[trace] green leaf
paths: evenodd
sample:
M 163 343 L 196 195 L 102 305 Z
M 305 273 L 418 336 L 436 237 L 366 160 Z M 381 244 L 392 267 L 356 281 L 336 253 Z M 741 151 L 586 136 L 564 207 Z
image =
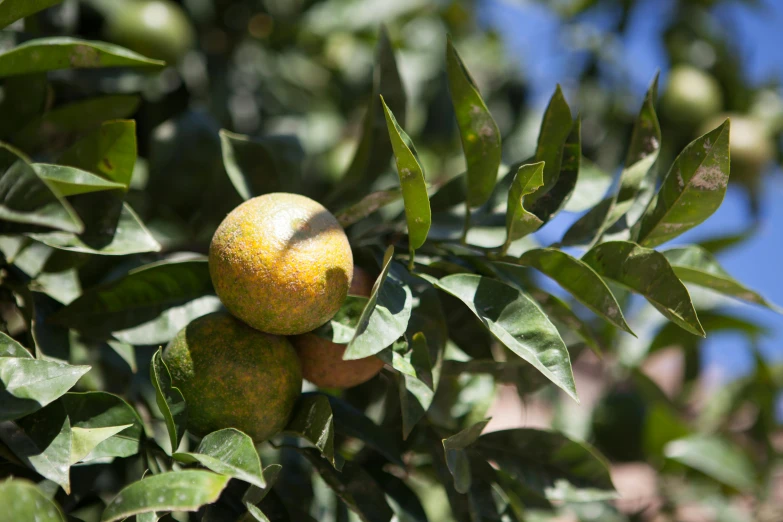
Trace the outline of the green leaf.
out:
M 568 351 L 555 327 L 533 301 L 518 290 L 494 279 L 473 274 L 454 274 L 438 280 L 436 286 L 464 302 L 500 342 L 537 369 L 574 399 L 578 401 Z
M 597 205 L 605 196 L 612 183 L 612 176 L 597 165 L 585 157 L 580 157 L 579 173 L 575 187 L 571 196 L 562 210 L 576 213 L 585 211 Z
M 383 96 L 388 104 L 389 110 L 400 116 L 400 125 L 404 127 L 407 99 L 397 66 L 391 42 L 385 27 L 381 26 L 376 52 L 371 95 L 362 125 L 362 135 L 350 166 L 341 180 L 335 194 L 343 194 L 361 193 L 388 169 L 389 160 L 392 154 L 391 144 L 387 138 L 388 134 L 386 119 L 379 97 Z
M 394 250 L 393 246 L 389 246 L 385 253 L 381 273 L 374 284 L 369 300 L 360 317 L 354 336 L 348 344 L 343 356 L 345 360 L 361 359 L 378 353 L 398 339 L 406 330 L 411 313 L 412 303 L 412 294 L 410 289 L 403 281 L 403 275 L 404 269 L 398 264 L 392 262 Z
M 334 416 L 334 429 L 337 434 L 358 439 L 378 452 L 391 462 L 400 465 L 404 465 L 401 456 L 401 450 L 396 438 L 390 434 L 388 430 L 376 424 L 361 411 L 349 403 L 334 396 L 327 396 Z
M 16 233 L 48 229 L 54 229 L 72 232 L 81 232 L 84 226 L 69 204 L 56 193 L 14 149 L 0 143 L 0 205 L 0 233 Z
M 557 183 L 560 176 L 564 150 L 566 141 L 571 133 L 574 124 L 572 118 L 570 109 L 559 85 L 552 97 L 544 114 L 539 134 L 536 152 L 534 157 L 536 162 L 545 162 L 542 186 L 529 197 L 529 203 L 535 206 L 538 200 L 553 189 Z
M 467 493 L 471 487 L 471 472 L 469 459 L 465 449 L 473 444 L 480 437 L 481 433 L 491 419 L 485 419 L 447 438 L 442 441 L 444 449 L 447 465 L 454 478 L 454 486 L 457 492 L 462 493 Z
M 511 243 L 537 230 L 544 222 L 525 207 L 525 199 L 543 185 L 543 174 L 545 166 L 543 162 L 520 166 L 513 179 L 508 195 L 508 200 L 506 214 L 506 229 L 507 237 L 502 251 L 507 251 Z
M 191 259 L 180 261 L 165 261 L 142 266 L 131 271 L 124 277 L 87 290 L 76 300 L 53 315 L 51 320 L 77 330 L 96 332 L 105 335 L 113 331 L 122 331 L 158 318 L 165 311 L 175 306 L 179 306 L 213 292 L 207 261 L 202 259 Z
M 678 236 L 706 220 L 722 204 L 729 178 L 729 145 L 730 123 L 727 119 L 721 126 L 690 143 L 678 156 L 665 178 L 654 200 L 634 227 L 635 235 L 640 245 L 654 247 Z
M 58 159 L 59 164 L 75 167 L 91 172 L 111 181 L 121 184 L 127 188 L 131 181 L 137 157 L 136 128 L 134 120 L 115 120 L 102 123 L 100 127 L 82 138 L 66 150 Z
M 292 191 L 298 189 L 301 182 L 301 165 L 304 158 L 304 152 L 298 140 L 290 136 L 276 136 L 256 138 L 230 132 L 222 128 L 220 135 L 223 163 L 229 178 L 239 194 L 245 200 L 271 192 Z
M 89 234 L 80 235 L 64 232 L 52 232 L 29 234 L 32 238 L 54 248 L 75 252 L 90 254 L 115 256 L 159 251 L 161 247 L 133 210 L 127 203 L 123 203 L 116 224 L 113 228 L 114 233 L 107 242 L 103 237 L 97 238 L 89 237 Z
M 662 252 L 671 265 L 676 275 L 683 281 L 699 285 L 708 288 L 725 295 L 767 307 L 779 313 L 783 313 L 781 308 L 763 298 L 760 294 L 747 288 L 733 278 L 721 267 L 719 263 L 710 252 L 698 246 L 686 246 L 669 249 Z
M 38 175 L 43 179 L 63 197 L 114 189 L 124 190 L 126 187 L 121 184 L 112 182 L 86 171 L 71 167 L 56 165 L 38 163 L 32 165 Z
M 492 194 L 496 181 L 501 160 L 501 140 L 500 131 L 485 104 L 473 80 L 449 38 L 447 43 L 446 56 L 446 67 L 450 94 L 460 133 L 463 151 L 467 166 L 467 205 L 472 208 L 480 206 L 486 202 Z
M 152 382 L 156 392 L 156 402 L 164 418 L 169 436 L 170 447 L 170 454 L 176 451 L 184 434 L 187 422 L 187 408 L 185 400 L 179 388 L 173 386 L 170 373 L 161 354 L 161 349 L 157 349 L 151 361 L 150 372 Z
M 270 522 L 269 518 L 257 507 L 252 504 L 246 504 L 247 509 L 254 519 L 259 522 Z
M 334 426 L 332 410 L 328 398 L 321 394 L 307 394 L 300 397 L 291 415 L 290 421 L 283 432 L 303 439 L 314 446 L 331 465 L 337 468 L 338 466 L 335 460 L 334 445 Z
M 85 460 L 96 447 L 110 438 L 132 425 L 125 425 L 121 426 L 115 426 L 99 428 L 85 428 L 71 427 L 72 434 L 70 464 L 72 465 Z
M 482 456 L 495 463 L 518 482 L 539 495 L 551 501 L 578 502 L 607 500 L 617 496 L 609 474 L 608 464 L 603 457 L 587 444 L 573 440 L 558 432 L 529 429 L 514 429 L 494 432 L 483 435 L 472 445 Z
M 716 481 L 741 491 L 753 491 L 757 483 L 753 463 L 741 448 L 718 436 L 699 434 L 671 441 L 665 447 L 664 452 L 667 458 L 671 459 L 703 473 Z
M 584 262 L 571 256 L 560 250 L 552 248 L 540 248 L 527 251 L 519 259 L 519 264 L 532 267 L 550 277 L 592 311 L 620 329 L 634 335 L 624 318 L 620 305 L 602 278 L 588 265 Z
M 387 190 L 374 192 L 369 194 L 356 203 L 335 213 L 335 216 L 342 227 L 345 228 L 365 218 L 384 206 L 394 202 L 401 198 L 403 194 L 400 189 L 395 188 Z
M 531 198 L 534 202 L 530 211 L 544 222 L 548 222 L 563 208 L 570 198 L 576 186 L 580 171 L 580 161 L 582 156 L 581 143 L 581 120 L 578 116 L 564 142 L 560 158 L 560 170 L 557 180 L 549 191 L 537 197 L 535 195 Z
M 13 144 L 26 151 L 36 150 L 62 134 L 90 131 L 94 128 L 100 126 L 103 122 L 127 117 L 135 113 L 139 106 L 140 100 L 139 96 L 118 94 L 98 97 L 75 102 L 58 107 L 31 121 L 15 134 L 12 140 Z
M 188 463 L 197 462 L 217 473 L 241 480 L 260 488 L 266 488 L 266 483 L 263 476 L 260 459 L 251 438 L 240 431 L 232 428 L 228 428 L 208 434 L 204 437 L 194 453 L 176 453 L 172 456 L 177 460 Z
M 70 495 L 70 480 L 69 476 L 72 434 L 69 419 L 63 407 L 58 401 L 43 409 L 16 421 L 0 421 L 0 439 L 22 463 L 42 476 L 61 486 Z
M 64 304 L 68 304 L 77 298 L 82 292 L 77 270 L 71 269 L 58 272 L 43 272 L 36 277 L 31 289 L 42 292 L 58 302 Z
M 348 460 L 341 472 L 337 472 L 334 468 L 326 464 L 315 449 L 301 447 L 300 451 L 314 467 L 324 481 L 345 504 L 364 522 L 388 522 L 392 520 L 393 513 L 386 501 L 384 493 L 370 475 L 359 465 Z
M 4 0 L 0 8 L 0 30 L 10 25 L 14 22 L 36 13 L 63 1 L 61 0 Z
M 588 324 L 577 315 L 573 311 L 569 305 L 557 297 L 539 289 L 535 289 L 530 292 L 531 295 L 554 323 L 561 324 L 574 332 L 600 357 L 602 352 L 600 344 L 594 333 Z
M 133 373 L 137 373 L 137 366 L 135 350 L 133 346 L 125 342 L 113 340 L 108 340 L 107 345 L 127 363 Z M 148 343 L 151 344 L 160 344 L 158 343 Z
M 51 500 L 33 483 L 26 480 L 11 478 L 0 483 L 0 503 L 3 507 L 3 515 L 10 521 L 60 522 L 67 522 L 56 503 Z
M 651 249 L 642 247 L 634 243 L 622 241 L 612 241 L 595 246 L 583 256 L 582 261 L 593 268 L 599 275 L 617 282 L 643 296 L 663 315 L 687 331 L 704 337 L 705 333 L 698 318 L 687 289 L 677 276 L 663 254 Z
M 201 506 L 215 502 L 229 481 L 229 477 L 202 470 L 183 470 L 154 475 L 133 483 L 123 489 L 119 493 L 107 506 L 101 518 L 102 522 L 111 522 L 142 513 L 154 511 L 197 511 Z
M 33 356 L 26 348 L 6 334 L 0 331 L 0 358 L 10 357 L 13 358 L 33 358 Z
M 392 144 L 405 206 L 405 211 L 408 228 L 409 242 L 411 250 L 420 248 L 426 240 L 431 223 L 431 214 L 425 179 L 423 170 L 418 160 L 412 141 L 401 127 L 381 96 L 381 101 L 386 119 L 389 137 Z
M 93 446 L 88 453 L 81 456 L 80 461 L 84 461 L 118 457 L 123 458 L 138 454 L 143 430 L 143 423 L 133 407 L 120 397 L 106 392 L 87 392 L 83 393 L 67 393 L 60 399 L 68 414 L 74 434 L 74 442 L 83 435 L 85 440 L 96 440 L 93 434 L 103 433 L 108 435 Z M 123 428 L 110 435 L 110 430 L 115 430 Z
M 4 77 L 64 69 L 117 67 L 161 67 L 166 64 L 162 61 L 150 59 L 121 47 L 103 42 L 95 42 L 66 37 L 52 37 L 31 40 L 0 54 L 0 77 Z
M 17 419 L 40 409 L 63 395 L 85 374 L 90 370 L 90 366 L 75 366 L 59 362 L 39 359 L 34 359 L 26 357 L 0 357 L 0 382 L 2 386 L 0 394 L 0 421 Z

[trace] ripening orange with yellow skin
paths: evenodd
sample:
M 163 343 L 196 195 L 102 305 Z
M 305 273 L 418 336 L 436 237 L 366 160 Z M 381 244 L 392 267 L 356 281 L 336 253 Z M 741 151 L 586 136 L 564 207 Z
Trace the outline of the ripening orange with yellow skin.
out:
M 340 308 L 351 284 L 353 269 L 353 257 L 345 232 L 332 214 L 317 202 L 304 196 L 285 193 L 272 193 L 248 200 L 229 213 L 215 232 L 209 249 L 209 269 L 217 295 L 231 314 L 260 331 L 281 335 L 295 335 L 311 331 L 329 320 Z
M 334 343 L 311 333 L 292 337 L 291 340 L 299 356 L 302 367 L 302 374 L 304 378 L 319 387 L 344 389 L 356 386 L 369 380 L 379 373 L 384 366 L 384 362 L 377 357 L 373 356 L 355 360 L 342 360 L 347 345 Z M 351 287 L 349 293 L 353 295 L 358 295 L 368 297 L 371 293 L 374 282 L 373 278 L 365 271 L 355 266 Z

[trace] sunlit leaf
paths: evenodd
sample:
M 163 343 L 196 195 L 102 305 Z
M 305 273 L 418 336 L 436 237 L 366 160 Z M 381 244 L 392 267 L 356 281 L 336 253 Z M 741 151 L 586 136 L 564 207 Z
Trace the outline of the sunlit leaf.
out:
M 431 222 L 431 215 L 427 190 L 423 170 L 418 160 L 412 141 L 397 122 L 394 116 L 381 96 L 381 101 L 386 119 L 390 141 L 391 141 L 397 167 L 405 207 L 405 211 L 408 228 L 409 242 L 411 250 L 420 248 L 425 243 Z
M 99 428 L 85 428 L 71 427 L 72 434 L 70 464 L 72 465 L 85 460 L 92 451 L 99 445 L 120 432 L 133 425 L 124 425 L 120 426 L 114 426 Z
M 552 321 L 562 325 L 576 333 L 597 355 L 601 356 L 601 344 L 588 324 L 577 315 L 574 312 L 569 305 L 559 298 L 540 289 L 535 289 L 530 291 L 531 296 L 535 299 Z
M 0 358 L 6 357 L 19 358 L 33 358 L 33 356 L 26 348 L 6 334 L 0 331 Z
M 518 290 L 494 279 L 473 274 L 454 274 L 438 280 L 436 286 L 463 301 L 497 339 L 512 351 L 532 365 L 573 398 L 577 399 L 569 355 L 567 349 L 555 327 L 535 303 Z
M 201 506 L 215 502 L 229 481 L 229 477 L 206 471 L 194 470 L 185 470 L 154 475 L 133 483 L 121 490 L 106 508 L 101 518 L 102 522 L 111 522 L 142 513 L 154 511 L 197 511 Z
M 172 458 L 187 463 L 198 462 L 213 471 L 227 476 L 241 480 L 260 488 L 267 488 L 262 471 L 261 462 L 252 440 L 249 436 L 233 428 L 228 428 L 205 435 L 195 452 L 181 453 L 175 453 Z
M 76 366 L 54 361 L 25 357 L 0 357 L 0 381 L 3 391 L 0 395 L 0 421 L 17 419 L 42 408 L 63 395 L 85 374 L 90 370 L 90 366 Z
M 622 241 L 613 241 L 597 245 L 583 256 L 582 261 L 594 269 L 599 275 L 617 282 L 646 298 L 661 314 L 693 334 L 704 336 L 704 330 L 700 324 L 687 289 L 677 276 L 663 254 L 651 249 L 642 247 L 634 243 Z
M 0 54 L 0 77 L 4 77 L 63 69 L 117 67 L 162 67 L 166 63 L 145 57 L 139 54 L 112 44 L 82 40 L 68 37 L 52 37 L 31 40 Z
M 677 158 L 665 178 L 652 204 L 634 227 L 634 231 L 638 244 L 645 246 L 654 247 L 678 236 L 706 220 L 722 203 L 729 180 L 729 143 L 730 125 L 728 119 L 722 125 L 688 145 Z
M 74 441 L 81 437 L 86 441 L 97 441 L 89 451 L 80 457 L 80 461 L 119 457 L 128 457 L 138 453 L 143 432 L 143 423 L 133 407 L 120 397 L 106 392 L 86 392 L 84 393 L 68 393 L 63 396 L 61 401 L 68 414 L 74 434 Z M 100 433 L 107 434 L 119 427 L 123 429 L 107 435 L 104 439 L 99 441 L 93 436 Z
M 453 45 L 449 39 L 446 51 L 446 67 L 452 103 L 459 128 L 463 151 L 467 165 L 467 203 L 469 207 L 475 208 L 485 203 L 491 195 L 495 185 L 501 160 L 501 140 L 500 131 L 481 97 L 476 85 Z
M 59 165 L 43 164 L 40 163 L 32 165 L 38 175 L 43 179 L 51 186 L 55 188 L 60 195 L 64 197 L 107 190 L 117 189 L 124 190 L 125 185 L 109 181 L 101 177 L 76 168 Z

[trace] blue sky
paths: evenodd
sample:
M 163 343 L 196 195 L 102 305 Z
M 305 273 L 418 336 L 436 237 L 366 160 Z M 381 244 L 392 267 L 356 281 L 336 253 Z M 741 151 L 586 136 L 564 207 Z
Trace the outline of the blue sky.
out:
M 503 37 L 512 56 L 518 56 L 518 65 L 531 85 L 534 102 L 543 106 L 558 82 L 567 87 L 576 85 L 576 66 L 583 59 L 564 42 L 559 18 L 542 3 L 531 0 L 483 0 L 481 13 L 484 23 L 496 29 Z M 724 268 L 747 286 L 758 291 L 775 303 L 783 306 L 783 278 L 780 274 L 783 262 L 783 172 L 779 166 L 765 179 L 762 226 L 753 237 L 742 245 L 719 256 Z M 731 21 L 735 28 L 746 76 L 751 82 L 760 83 L 775 78 L 783 82 L 783 0 L 763 0 L 761 9 L 752 9 L 739 2 L 724 2 L 716 12 L 723 19 Z M 671 6 L 671 0 L 645 0 L 629 22 L 628 38 L 609 50 L 625 68 L 640 102 L 651 78 L 658 69 L 665 75 L 668 63 L 658 35 L 665 24 L 665 17 Z M 724 376 L 735 377 L 751 371 L 754 365 L 747 343 L 739 336 L 728 334 L 712 334 L 704 344 L 703 363 L 709 367 L 718 366 Z M 702 225 L 681 237 L 677 243 L 687 243 L 744 230 L 750 223 L 744 194 L 732 187 L 720 209 Z M 768 359 L 783 361 L 783 317 L 760 307 L 739 304 L 731 309 L 772 329 L 772 334 L 762 340 L 760 348 Z M 592 17 L 585 25 L 583 34 L 599 34 L 613 15 L 608 11 Z M 555 222 L 553 239 L 558 239 L 559 228 Z M 562 230 L 569 224 L 561 220 Z

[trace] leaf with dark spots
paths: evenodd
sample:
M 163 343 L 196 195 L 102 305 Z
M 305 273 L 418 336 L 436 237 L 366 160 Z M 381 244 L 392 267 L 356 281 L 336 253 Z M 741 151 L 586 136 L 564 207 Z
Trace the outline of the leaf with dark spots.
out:
M 560 176 L 565 143 L 571 133 L 573 122 L 571 112 L 559 85 L 552 97 L 544 114 L 538 138 L 536 152 L 534 157 L 536 162 L 545 162 L 542 186 L 531 195 L 530 202 L 535 206 L 538 200 L 555 187 Z

